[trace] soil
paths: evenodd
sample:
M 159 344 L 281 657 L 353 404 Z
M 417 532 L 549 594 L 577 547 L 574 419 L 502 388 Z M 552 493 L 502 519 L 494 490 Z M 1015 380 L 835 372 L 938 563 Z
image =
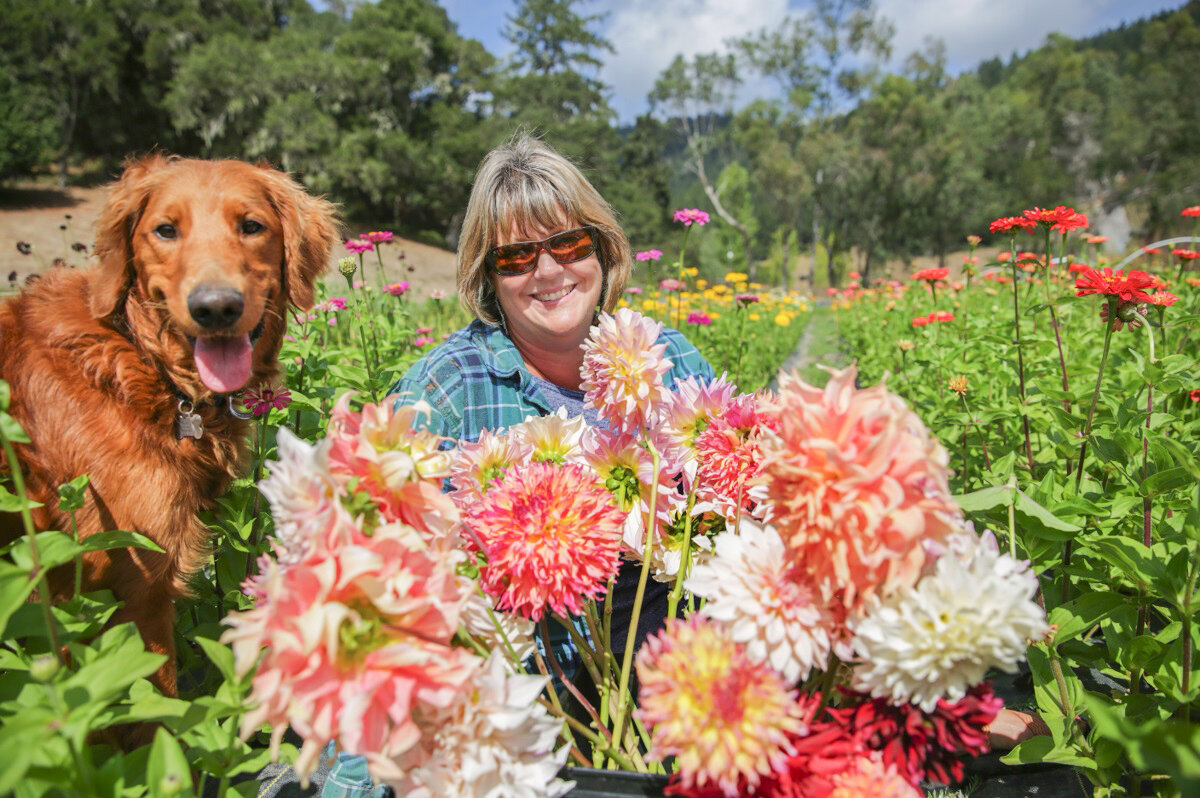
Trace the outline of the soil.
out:
M 0 292 L 22 283 L 28 275 L 40 273 L 55 266 L 58 258 L 71 267 L 82 267 L 90 263 L 94 225 L 102 210 L 107 192 L 107 187 L 71 187 L 64 189 L 29 184 L 0 188 Z M 455 290 L 455 256 L 453 252 L 411 240 L 397 238 L 381 249 L 386 282 L 408 281 L 416 298 L 423 298 L 438 290 L 450 296 Z M 336 247 L 325 280 L 335 294 L 344 290 L 343 278 L 337 273 L 335 260 L 347 253 Z M 378 261 L 374 253 L 366 253 L 364 263 L 368 282 L 375 286 Z M 388 229 L 385 224 L 360 227 L 356 224 L 347 226 L 345 234 L 353 236 L 369 230 Z M 20 241 L 31 245 L 31 255 L 22 255 L 17 246 Z M 88 252 L 83 254 L 71 248 L 77 243 L 86 244 Z

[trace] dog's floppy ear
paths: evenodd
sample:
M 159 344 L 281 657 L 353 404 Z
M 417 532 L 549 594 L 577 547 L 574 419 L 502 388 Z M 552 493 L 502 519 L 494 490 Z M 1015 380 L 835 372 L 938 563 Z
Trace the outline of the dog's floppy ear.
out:
M 327 267 L 334 243 L 339 239 L 339 223 L 335 206 L 322 198 L 312 196 L 297 182 L 286 174 L 260 163 L 258 167 L 271 202 L 282 222 L 284 243 L 284 285 L 288 301 L 298 309 L 306 310 L 314 306 L 314 283 Z
M 147 202 L 152 187 L 151 174 L 173 159 L 157 154 L 129 161 L 120 179 L 111 186 L 105 206 L 96 224 L 95 252 L 100 262 L 91 269 L 89 277 L 89 307 L 93 317 L 100 318 L 110 315 L 118 308 L 133 279 L 131 234 Z

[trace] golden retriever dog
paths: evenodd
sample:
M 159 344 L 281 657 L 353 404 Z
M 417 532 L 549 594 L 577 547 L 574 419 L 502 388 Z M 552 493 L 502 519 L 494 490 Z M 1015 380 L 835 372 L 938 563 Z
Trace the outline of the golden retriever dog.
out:
M 55 269 L 0 306 L 0 377 L 11 386 L 11 411 L 32 441 L 16 448 L 31 497 L 43 504 L 33 512 L 37 529 L 71 530 L 70 518 L 58 509 L 57 486 L 85 473 L 90 476 L 88 501 L 76 515 L 82 536 L 115 529 L 139 532 L 156 542 L 166 553 L 123 548 L 84 555 L 84 590 L 110 589 L 124 603 L 114 622 L 134 621 L 149 650 L 168 656 L 155 679 L 163 693 L 175 696 L 174 599 L 184 593 L 187 577 L 201 567 L 209 552 L 208 532 L 196 515 L 221 495 L 246 462 L 248 421 L 234 414 L 230 394 L 275 379 L 288 305 L 307 310 L 314 302 L 314 283 L 327 265 L 339 230 L 332 204 L 307 194 L 293 178 L 271 168 L 234 161 L 205 161 L 154 155 L 130 163 L 112 189 L 97 225 L 96 265 L 86 270 Z M 22 532 L 19 515 L 0 514 L 0 538 L 10 541 Z M 51 589 L 57 598 L 68 596 L 74 585 L 66 573 L 52 574 Z

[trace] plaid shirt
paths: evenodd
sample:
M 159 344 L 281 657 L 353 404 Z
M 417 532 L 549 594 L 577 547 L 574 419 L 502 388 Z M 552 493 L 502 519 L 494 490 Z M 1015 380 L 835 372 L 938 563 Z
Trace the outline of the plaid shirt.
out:
M 491 327 L 477 320 L 454 333 L 442 344 L 417 361 L 392 389 L 391 393 L 407 393 L 406 404 L 423 398 L 434 409 L 426 428 L 455 441 L 477 441 L 484 428 L 495 431 L 521 423 L 529 416 L 541 416 L 553 412 L 551 405 L 531 375 L 514 343 L 499 327 Z M 666 344 L 665 356 L 674 364 L 663 380 L 666 385 L 673 386 L 676 380 L 694 375 L 710 381 L 716 377 L 711 366 L 689 341 L 677 331 L 665 327 L 656 343 Z

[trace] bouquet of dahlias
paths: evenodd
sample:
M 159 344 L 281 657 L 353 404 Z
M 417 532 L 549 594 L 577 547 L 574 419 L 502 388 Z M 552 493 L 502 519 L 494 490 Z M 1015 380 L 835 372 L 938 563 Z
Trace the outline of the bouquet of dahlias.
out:
M 367 758 L 373 776 L 413 795 L 560 795 L 571 786 L 556 776 L 569 754 L 582 764 L 670 774 L 672 795 L 918 795 L 920 781 L 960 781 L 963 756 L 987 751 L 986 727 L 1002 705 L 983 680 L 990 668 L 1014 671 L 1029 641 L 1047 633 L 1033 572 L 972 529 L 949 494 L 946 452 L 905 404 L 882 386 L 857 390 L 855 368 L 834 372 L 824 390 L 785 375 L 777 393 L 740 394 L 726 380 L 662 383 L 671 366 L 658 339 L 662 326 L 624 308 L 600 319 L 584 347 L 583 386 L 600 425 L 560 414 L 534 419 L 443 452 L 440 439 L 418 428 L 422 405 L 395 408 L 397 397 L 355 413 L 344 395 L 322 443 L 311 447 L 280 430 L 280 457 L 262 486 L 276 520 L 277 552 L 246 585 L 258 606 L 227 621 L 239 668 L 254 676 L 255 709 L 244 719 L 244 735 L 270 724 L 275 745 L 289 724 L 305 741 L 296 768 L 307 774 L 328 741 Z M 610 594 L 622 559 L 640 562 L 640 580 L 624 646 L 614 639 Z M 639 616 L 650 579 L 671 584 L 666 627 L 633 652 Z M 570 680 L 551 651 L 550 617 L 567 633 L 583 668 Z

